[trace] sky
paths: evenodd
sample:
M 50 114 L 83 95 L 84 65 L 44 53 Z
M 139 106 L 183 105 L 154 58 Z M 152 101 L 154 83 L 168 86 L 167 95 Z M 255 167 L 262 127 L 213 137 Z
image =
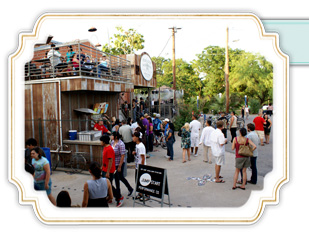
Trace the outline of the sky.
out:
M 102 45 L 109 42 L 109 38 L 113 36 L 117 32 L 116 27 L 121 25 L 125 30 L 132 28 L 144 36 L 145 41 L 143 50 L 137 51 L 137 55 L 145 51 L 152 57 L 161 56 L 167 58 L 172 58 L 172 30 L 168 28 L 176 27 L 180 28 L 175 35 L 176 59 L 181 58 L 188 62 L 196 58 L 196 54 L 200 54 L 205 47 L 212 45 L 225 47 L 226 43 L 226 29 L 229 28 L 229 47 L 234 49 L 239 48 L 250 52 L 263 54 L 267 59 L 273 57 L 272 43 L 268 40 L 260 39 L 257 21 L 252 17 L 245 18 L 236 16 L 230 18 L 194 16 L 196 17 L 119 17 L 71 18 L 72 17 L 64 18 L 60 17 L 59 19 L 49 18 L 45 19 L 39 29 L 39 36 L 42 41 L 46 40 L 48 35 L 53 35 L 55 41 L 67 42 L 79 39 L 88 39 L 94 44 L 100 43 Z M 90 27 L 98 28 L 96 32 L 87 32 Z

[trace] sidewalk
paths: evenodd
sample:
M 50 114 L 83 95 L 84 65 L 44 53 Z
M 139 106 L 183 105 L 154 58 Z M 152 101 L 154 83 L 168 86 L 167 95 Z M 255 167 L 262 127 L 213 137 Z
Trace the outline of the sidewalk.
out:
M 182 150 L 180 146 L 181 141 L 179 136 L 175 135 L 176 139 L 174 146 L 174 153 L 175 151 L 174 161 L 169 161 L 164 157 L 167 151 L 160 147 L 154 147 L 154 152 L 150 153 L 151 157 L 147 159 L 147 165 L 167 169 L 167 177 L 172 207 L 239 207 L 246 203 L 252 190 L 263 190 L 263 177 L 259 175 L 257 185 L 248 184 L 245 190 L 237 189 L 232 191 L 233 178 L 235 170 L 235 153 L 226 152 L 225 157 L 226 158 L 225 165 L 222 166 L 220 175 L 224 177 L 225 183 L 216 183 L 209 181 L 199 187 L 198 180 L 192 179 L 187 179 L 190 177 L 203 178 L 203 175 L 210 174 L 212 180 L 215 175 L 215 166 L 214 161 L 210 164 L 203 162 L 203 147 L 200 145 L 197 157 L 191 156 L 191 161 L 187 161 L 186 163 L 182 163 Z M 72 205 L 81 205 L 83 196 L 83 188 L 85 181 L 91 178 L 89 173 L 79 174 L 70 174 L 60 171 L 54 171 L 52 175 L 52 193 L 56 199 L 58 193 L 62 190 L 67 190 L 70 194 L 72 201 Z M 121 182 L 121 192 L 125 199 L 123 207 L 133 207 L 133 198 L 127 196 L 128 192 L 125 186 Z M 135 172 L 134 166 L 132 163 L 128 166 L 127 173 L 127 179 L 133 188 L 135 188 L 134 176 Z M 155 198 L 146 202 L 147 205 L 153 207 L 160 207 L 161 204 L 154 200 L 160 200 Z M 251 171 L 247 170 L 249 180 L 251 176 Z M 168 198 L 165 194 L 164 202 L 168 203 Z M 142 207 L 144 206 L 135 203 L 135 207 Z M 115 201 L 109 207 L 115 207 Z M 169 206 L 164 204 L 164 208 Z

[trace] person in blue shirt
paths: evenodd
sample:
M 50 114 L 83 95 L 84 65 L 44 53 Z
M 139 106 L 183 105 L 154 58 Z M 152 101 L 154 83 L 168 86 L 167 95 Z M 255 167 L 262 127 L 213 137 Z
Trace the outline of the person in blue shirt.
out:
M 160 114 L 156 114 L 156 116 L 153 120 L 153 124 L 154 132 L 156 136 L 159 136 L 162 129 L 163 129 L 162 126 L 162 121 L 160 119 Z
M 164 136 L 168 135 L 167 134 L 167 130 L 169 125 L 169 119 L 167 118 L 165 119 L 163 120 L 165 121 L 163 121 L 165 125 L 164 130 Z
M 75 53 L 73 50 L 71 44 L 70 46 L 68 46 L 69 49 L 67 53 L 66 54 L 67 63 L 73 62 L 72 61 L 73 56 Z

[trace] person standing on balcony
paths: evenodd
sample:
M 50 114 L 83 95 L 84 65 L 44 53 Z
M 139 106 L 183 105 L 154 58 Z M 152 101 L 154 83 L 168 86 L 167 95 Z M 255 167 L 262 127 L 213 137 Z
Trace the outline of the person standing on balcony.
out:
M 73 56 L 75 53 L 73 50 L 72 46 L 71 45 L 67 47 L 69 48 L 67 53 L 66 54 L 66 60 L 68 64 L 71 63 L 72 63 Z
M 61 58 L 61 52 L 60 54 L 59 49 L 57 46 L 54 50 L 53 48 L 48 52 L 47 57 L 48 58 L 50 59 L 51 66 L 55 69 L 57 69 L 57 65 L 61 64 L 62 63 Z
M 107 60 L 106 55 L 103 55 L 102 59 L 101 59 L 99 64 L 98 67 L 98 72 L 100 78 L 102 72 L 103 70 L 106 74 L 108 71 L 109 65 Z

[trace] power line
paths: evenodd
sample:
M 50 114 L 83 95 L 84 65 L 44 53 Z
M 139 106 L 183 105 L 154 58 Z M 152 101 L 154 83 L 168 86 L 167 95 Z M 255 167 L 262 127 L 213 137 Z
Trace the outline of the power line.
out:
M 160 54 L 159 53 L 158 58 L 162 53 L 167 45 L 169 41 L 172 36 L 172 34 L 167 41 L 167 42 Z

